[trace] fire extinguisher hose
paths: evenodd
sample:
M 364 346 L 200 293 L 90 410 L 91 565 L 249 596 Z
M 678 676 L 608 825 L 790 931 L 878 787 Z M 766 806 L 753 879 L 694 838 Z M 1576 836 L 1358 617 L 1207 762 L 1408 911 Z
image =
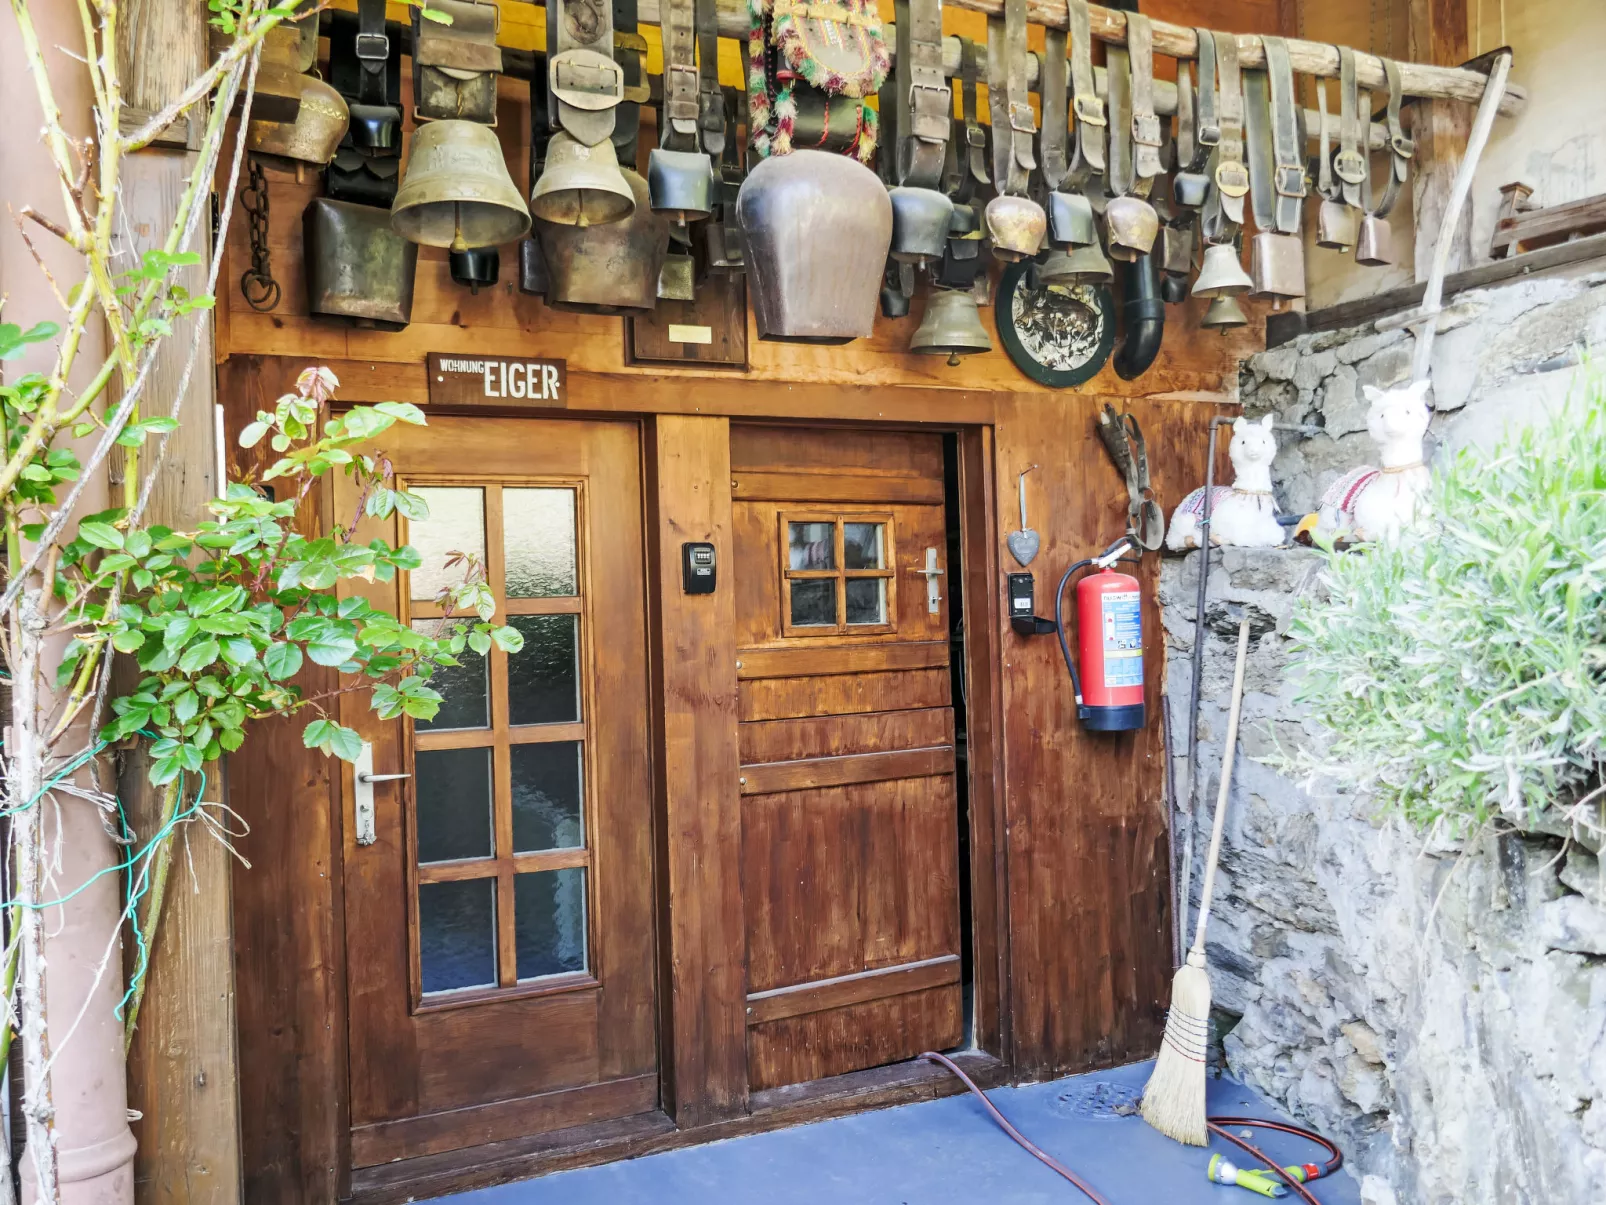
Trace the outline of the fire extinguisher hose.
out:
M 1332 1174 L 1342 1166 L 1343 1156 L 1335 1144 L 1317 1133 L 1292 1124 L 1269 1120 L 1234 1116 L 1213 1116 L 1208 1119 L 1209 1130 L 1246 1152 L 1283 1180 L 1295 1194 L 1310 1205 L 1322 1205 L 1305 1184 L 1290 1174 L 1277 1162 L 1246 1140 L 1228 1131 L 1227 1126 L 1271 1130 L 1303 1138 L 1323 1148 L 1328 1153 L 1328 1161 L 1321 1167 L 1320 1178 Z M 991 1117 L 1017 1144 L 1074 1186 L 1096 1205 L 1112 1205 L 1109 1201 L 1071 1170 L 1026 1137 L 1005 1117 L 966 1073 L 948 1057 L 928 1050 L 918 1057 L 943 1067 L 959 1079 L 968 1091 L 978 1099 Z

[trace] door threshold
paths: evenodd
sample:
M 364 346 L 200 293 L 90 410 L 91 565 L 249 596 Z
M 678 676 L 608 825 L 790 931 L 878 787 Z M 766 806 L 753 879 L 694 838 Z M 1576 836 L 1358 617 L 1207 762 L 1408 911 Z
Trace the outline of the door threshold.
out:
M 751 1093 L 748 1114 L 681 1130 L 663 1110 L 591 1123 L 543 1134 L 360 1169 L 353 1173 L 349 1200 L 355 1205 L 394 1205 L 540 1176 L 559 1171 L 628 1159 L 713 1141 L 755 1134 L 835 1117 L 948 1096 L 964 1091 L 963 1085 L 943 1068 L 917 1060 Z M 991 1055 L 972 1050 L 952 1057 L 983 1089 L 1002 1085 L 1007 1079 L 1002 1063 Z

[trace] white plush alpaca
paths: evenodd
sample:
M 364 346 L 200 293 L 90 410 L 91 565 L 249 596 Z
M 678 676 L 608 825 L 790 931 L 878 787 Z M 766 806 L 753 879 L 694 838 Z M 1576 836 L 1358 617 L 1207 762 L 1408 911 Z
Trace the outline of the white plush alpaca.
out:
M 1321 498 L 1315 535 L 1324 539 L 1390 540 L 1413 521 L 1431 480 L 1423 458 L 1423 442 L 1431 417 L 1425 398 L 1430 382 L 1424 381 L 1385 391 L 1367 385 L 1364 394 L 1370 404 L 1367 420 L 1368 431 L 1378 448 L 1380 467 L 1366 466 L 1352 470 L 1333 483 Z
M 1284 532 L 1277 520 L 1270 470 L 1277 451 L 1273 414 L 1267 414 L 1258 423 L 1241 417 L 1235 420 L 1228 454 L 1234 470 L 1234 483 L 1229 487 L 1215 486 L 1211 500 L 1211 541 L 1214 546 L 1271 547 L 1284 543 Z M 1174 552 L 1199 547 L 1205 492 L 1202 487 L 1187 495 L 1174 512 L 1165 543 Z

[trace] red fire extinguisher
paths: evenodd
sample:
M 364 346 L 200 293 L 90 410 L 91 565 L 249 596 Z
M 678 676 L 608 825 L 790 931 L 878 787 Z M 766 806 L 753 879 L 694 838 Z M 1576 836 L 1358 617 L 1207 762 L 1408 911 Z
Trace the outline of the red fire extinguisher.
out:
M 1091 731 L 1123 731 L 1143 728 L 1145 721 L 1143 642 L 1140 584 L 1136 578 L 1111 568 L 1133 544 L 1125 535 L 1101 556 L 1073 563 L 1061 579 L 1055 602 L 1055 620 L 1062 652 L 1073 683 L 1079 720 Z M 1067 639 L 1063 611 L 1064 589 L 1075 573 L 1090 566 L 1098 571 L 1076 583 L 1079 655 L 1085 676 L 1079 672 Z

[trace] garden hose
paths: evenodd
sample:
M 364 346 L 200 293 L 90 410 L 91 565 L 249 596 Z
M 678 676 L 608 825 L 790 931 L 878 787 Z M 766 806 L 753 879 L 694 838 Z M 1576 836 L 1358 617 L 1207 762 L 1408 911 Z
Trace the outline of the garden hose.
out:
M 1310 1205 L 1322 1205 L 1302 1181 L 1329 1176 L 1343 1165 L 1343 1156 L 1335 1144 L 1315 1132 L 1287 1123 L 1269 1120 L 1234 1116 L 1213 1116 L 1208 1119 L 1208 1129 L 1256 1159 Z M 978 1099 L 995 1122 L 1020 1146 L 1074 1186 L 1096 1205 L 1112 1205 L 1105 1198 L 1067 1167 L 1032 1142 L 1011 1124 L 967 1074 L 947 1056 L 929 1051 L 921 1054 L 919 1058 L 946 1068 Z M 1229 1126 L 1277 1131 L 1303 1138 L 1323 1148 L 1329 1157 L 1325 1164 L 1300 1164 L 1284 1168 L 1247 1141 L 1227 1130 Z

